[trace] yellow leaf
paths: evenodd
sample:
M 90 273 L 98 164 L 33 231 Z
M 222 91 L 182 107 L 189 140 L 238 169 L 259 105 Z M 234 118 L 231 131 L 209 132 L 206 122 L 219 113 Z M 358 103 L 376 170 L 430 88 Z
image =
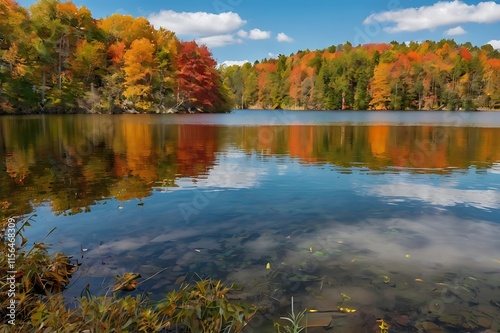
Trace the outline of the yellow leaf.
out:
M 315 313 L 319 311 L 315 309 L 314 309 L 310 309 L 309 312 L 311 313 Z
M 271 266 L 269 262 L 266 264 L 266 269 L 269 269 L 267 270 L 271 269 Z
M 356 312 L 356 309 L 349 308 L 345 307 L 339 307 L 339 310 L 342 312 L 348 313 L 352 313 Z
M 313 252 L 313 250 L 312 245 L 309 249 L 309 252 Z
M 386 330 L 390 328 L 390 325 L 386 323 L 383 319 L 377 320 L 378 323 L 380 323 L 379 328 L 382 330 Z
M 417 278 L 416 277 L 415 282 L 423 282 L 423 280 L 419 278 Z
M 406 258 L 410 258 L 412 256 L 410 254 L 406 254 L 405 256 Z

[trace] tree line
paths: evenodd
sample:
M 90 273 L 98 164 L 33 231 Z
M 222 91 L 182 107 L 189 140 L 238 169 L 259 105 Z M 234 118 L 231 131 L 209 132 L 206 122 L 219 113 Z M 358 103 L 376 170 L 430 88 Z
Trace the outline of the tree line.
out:
M 500 109 L 500 52 L 488 44 L 481 47 L 474 46 L 470 43 L 458 44 L 452 40 L 399 43 L 395 42 L 354 46 L 348 42 L 321 50 L 303 51 L 241 66 L 218 67 L 208 48 L 193 41 L 180 41 L 173 32 L 162 28 L 155 29 L 146 18 L 115 14 L 103 19 L 94 19 L 87 7 L 57 0 L 40 0 L 28 9 L 22 7 L 12 0 L 0 0 L 0 112 L 15 113 L 44 112 L 75 112 L 112 113 L 125 111 L 160 112 L 195 109 L 206 112 L 225 112 L 233 108 L 293 109 L 414 110 L 444 109 L 451 110 Z
M 224 82 L 230 89 L 236 107 L 242 108 L 285 109 L 397 110 L 455 110 L 500 109 L 500 52 L 488 44 L 481 47 L 474 46 L 470 43 L 458 44 L 453 40 L 442 40 L 438 42 L 431 41 L 404 43 L 395 42 L 354 46 L 348 42 L 344 44 L 314 51 L 299 51 L 288 56 L 283 55 L 251 64 L 247 63 L 241 66 L 224 67 L 221 69 Z
M 95 19 L 85 6 L 78 7 L 71 2 L 61 2 L 57 0 L 40 0 L 28 9 L 22 7 L 12 0 L 0 0 L 0 111 L 11 113 L 42 112 L 74 112 L 111 113 L 126 110 L 142 112 L 156 112 L 178 107 L 198 109 L 206 112 L 229 111 L 231 106 L 214 59 L 208 48 L 193 41 L 187 42 L 180 41 L 173 32 L 162 28 L 156 29 L 143 17 L 135 18 L 129 15 L 114 14 L 104 19 Z

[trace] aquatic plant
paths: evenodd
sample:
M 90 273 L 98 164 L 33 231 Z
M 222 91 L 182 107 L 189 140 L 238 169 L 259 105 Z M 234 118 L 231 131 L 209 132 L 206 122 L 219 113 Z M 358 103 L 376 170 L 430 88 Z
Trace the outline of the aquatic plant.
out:
M 189 332 L 197 333 L 200 332 L 241 332 L 255 314 L 257 310 L 257 306 L 233 303 L 227 298 L 227 294 L 232 290 L 232 287 L 226 287 L 219 281 L 208 279 L 201 279 L 192 286 L 188 284 L 181 286 L 180 290 L 170 292 L 167 296 L 164 301 L 160 302 L 157 308 L 160 313 L 172 319 L 173 324 L 178 324 L 187 328 Z
M 287 317 L 280 317 L 280 319 L 288 321 L 290 324 L 283 326 L 277 322 L 273 323 L 275 328 L 278 333 L 299 333 L 304 330 L 305 327 L 301 326 L 301 322 L 302 322 L 305 316 L 307 309 L 295 314 L 294 309 L 294 301 L 292 296 L 291 298 L 291 311 Z
M 14 224 L 14 219 L 3 220 L 0 228 L 9 232 L 0 234 L 0 252 L 4 254 L 0 256 L 0 275 L 11 277 L 10 281 L 3 278 L 0 282 L 0 289 L 5 290 L 12 290 L 11 285 L 15 284 L 15 289 L 10 292 L 16 299 L 16 318 L 26 318 L 36 305 L 36 301 L 41 297 L 45 297 L 62 292 L 68 284 L 78 265 L 71 263 L 71 258 L 61 253 L 48 254 L 49 246 L 43 241 L 34 244 L 28 251 L 25 247 L 28 241 L 23 235 L 25 228 L 30 226 L 36 214 Z M 13 297 L 2 297 L 0 315 L 4 318 L 7 313 L 7 309 Z M 8 227 L 9 224 L 16 227 Z
M 10 246 L 16 255 L 15 266 L 15 279 L 8 282 L 1 280 L 0 285 L 2 292 L 14 286 L 13 297 L 2 297 L 0 304 L 0 316 L 7 318 L 9 304 L 14 300 L 15 308 L 13 322 L 0 322 L 0 332 L 57 332 L 61 333 L 86 332 L 185 332 L 202 333 L 241 332 L 258 310 L 256 306 L 236 303 L 229 300 L 227 296 L 234 290 L 233 286 L 224 286 L 222 282 L 209 279 L 201 279 L 195 283 L 182 285 L 179 290 L 171 291 L 164 299 L 154 303 L 145 295 L 124 296 L 123 292 L 136 288 L 140 274 L 127 273 L 117 277 L 114 285 L 110 287 L 111 295 L 93 296 L 88 288 L 84 289 L 74 309 L 67 309 L 63 292 L 79 265 L 72 262 L 71 258 L 61 253 L 49 254 L 49 247 L 45 242 L 34 243 L 30 250 L 26 249 L 27 240 L 22 235 L 24 230 L 34 220 L 32 216 L 15 222 L 15 228 L 7 227 L 14 219 L 2 220 L 0 226 L 2 230 L 17 230 L 0 235 L 0 252 L 8 254 Z M 0 257 L 0 275 L 7 276 L 10 267 L 7 254 Z M 22 241 L 18 244 L 12 241 L 13 237 Z

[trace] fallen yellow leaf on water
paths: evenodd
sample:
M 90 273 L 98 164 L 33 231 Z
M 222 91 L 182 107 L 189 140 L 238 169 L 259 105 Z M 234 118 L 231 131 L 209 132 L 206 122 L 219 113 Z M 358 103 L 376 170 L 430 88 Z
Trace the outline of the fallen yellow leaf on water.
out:
M 412 256 L 410 254 L 406 254 L 405 256 L 406 258 L 410 258 Z
M 311 313 L 315 313 L 319 311 L 315 309 L 314 309 L 310 309 L 309 312 Z
M 269 269 L 267 270 L 271 269 L 271 266 L 269 262 L 266 264 L 266 269 Z
M 342 312 L 348 313 L 352 313 L 356 312 L 356 309 L 354 309 L 343 307 L 339 307 L 339 310 Z
M 379 327 L 381 330 L 381 332 L 387 332 L 387 331 L 390 327 L 390 325 L 383 320 L 385 319 L 381 319 L 376 321 L 381 324 L 379 326 Z
M 309 252 L 313 252 L 313 250 L 312 245 L 309 249 Z
M 423 282 L 423 280 L 419 278 L 417 278 L 416 277 L 415 282 Z

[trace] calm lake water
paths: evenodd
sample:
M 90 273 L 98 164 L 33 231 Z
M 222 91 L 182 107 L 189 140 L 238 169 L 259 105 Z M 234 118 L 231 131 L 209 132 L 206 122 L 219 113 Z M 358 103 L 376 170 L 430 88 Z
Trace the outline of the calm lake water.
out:
M 230 114 L 206 115 L 91 115 L 0 117 L 0 154 L 2 165 L 0 176 L 0 203 L 3 217 L 37 213 L 36 222 L 26 231 L 30 241 L 40 240 L 54 227 L 58 227 L 47 239 L 54 249 L 77 257 L 82 265 L 66 295 L 78 296 L 87 283 L 95 294 L 107 292 L 117 274 L 137 272 L 145 279 L 166 269 L 140 286 L 138 292 L 150 292 L 159 297 L 185 279 L 200 277 L 218 278 L 243 288 L 234 296 L 263 306 L 264 312 L 251 323 L 250 332 L 273 332 L 270 323 L 289 312 L 291 295 L 295 298 L 295 310 L 307 308 L 320 311 L 308 315 L 309 332 L 327 331 L 316 326 L 332 325 L 335 332 L 377 332 L 379 317 L 391 325 L 389 332 L 498 332 L 500 322 L 500 112 L 339 112 L 235 111 Z M 338 306 L 357 309 L 356 313 L 339 314 Z

